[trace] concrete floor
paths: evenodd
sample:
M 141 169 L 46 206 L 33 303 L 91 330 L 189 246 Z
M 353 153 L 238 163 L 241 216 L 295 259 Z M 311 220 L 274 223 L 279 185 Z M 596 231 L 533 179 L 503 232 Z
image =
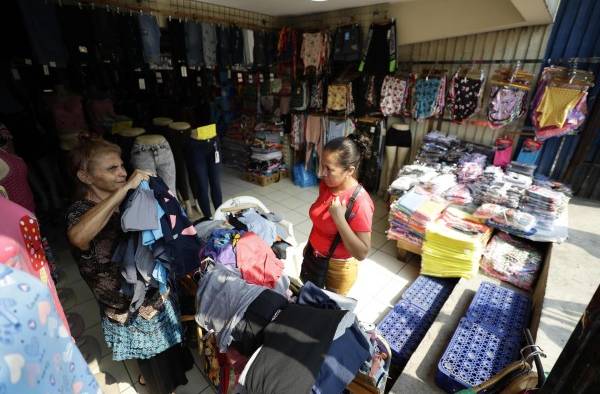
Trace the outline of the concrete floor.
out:
M 106 392 L 132 394 L 145 392 L 144 388 L 137 383 L 139 374 L 136 362 L 116 362 L 111 359 L 111 350 L 106 347 L 101 330 L 99 310 L 91 292 L 81 278 L 64 239 L 58 234 L 54 234 L 52 243 L 62 275 L 57 285 L 66 312 L 74 319 L 73 314 L 81 316 L 84 326 L 84 333 L 77 341 L 93 372 L 98 374 L 98 380 L 107 383 L 104 387 Z M 356 313 L 363 322 L 376 323 L 386 314 L 399 298 L 404 289 L 418 276 L 418 265 L 399 261 L 396 257 L 396 244 L 386 239 L 385 232 L 388 226 L 386 202 L 372 195 L 375 205 L 371 251 L 368 258 L 360 264 L 359 278 L 349 295 L 359 300 Z M 311 225 L 307 211 L 318 195 L 318 187 L 304 188 L 297 187 L 288 179 L 283 179 L 277 183 L 263 187 L 242 180 L 238 171 L 225 170 L 222 181 L 224 200 L 241 195 L 247 195 L 257 197 L 271 210 L 282 215 L 285 219 L 293 223 L 296 239 L 300 244 L 307 241 Z M 214 392 L 200 370 L 197 352 L 193 350 L 197 363 L 196 367 L 187 374 L 190 384 L 177 389 L 177 393 L 209 393 Z

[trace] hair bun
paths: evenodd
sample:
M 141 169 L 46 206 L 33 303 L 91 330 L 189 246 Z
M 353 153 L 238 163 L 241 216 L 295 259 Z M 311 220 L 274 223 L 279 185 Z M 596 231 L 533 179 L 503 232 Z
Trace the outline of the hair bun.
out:
M 364 135 L 360 134 L 351 134 L 347 137 L 354 142 L 358 149 L 360 154 L 361 158 L 367 157 L 369 153 L 370 141 L 368 137 Z

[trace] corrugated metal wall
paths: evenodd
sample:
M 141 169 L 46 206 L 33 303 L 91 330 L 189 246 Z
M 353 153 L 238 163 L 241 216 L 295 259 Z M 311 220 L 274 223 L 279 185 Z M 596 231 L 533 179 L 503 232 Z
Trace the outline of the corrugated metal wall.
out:
M 551 59 L 562 58 L 584 58 L 596 56 L 600 56 L 600 1 L 594 0 L 562 0 L 549 42 L 546 57 Z M 558 179 L 562 178 L 579 143 L 580 135 L 552 139 L 545 142 L 537 172 Z M 594 71 L 596 75 L 596 86 L 591 90 L 588 101 L 589 108 L 592 109 L 600 90 L 600 84 L 598 80 L 600 76 L 600 64 L 588 64 L 584 62 L 579 62 L 578 67 Z M 595 137 L 594 148 L 589 151 L 588 160 L 592 159 L 596 152 L 600 150 L 600 132 L 595 130 Z
M 543 57 L 550 32 L 550 25 L 534 26 L 432 41 L 399 47 L 399 60 L 400 66 L 409 65 L 414 72 L 432 65 L 409 64 L 412 62 L 427 61 L 467 61 L 490 60 L 537 59 Z M 505 128 L 496 129 L 468 124 L 459 125 L 448 122 L 442 122 L 440 131 L 455 135 L 465 140 L 483 144 L 491 144 L 498 137 L 509 131 L 513 131 L 519 129 L 523 122 Z M 419 122 L 411 121 L 411 128 L 413 132 L 413 146 L 419 146 L 425 134 L 437 126 L 437 121 L 427 121 Z M 496 69 L 502 67 L 502 64 L 480 65 L 489 77 Z M 523 65 L 525 69 L 537 75 L 542 65 L 530 63 Z M 489 86 L 485 86 L 484 98 L 480 117 L 484 117 L 489 95 Z M 461 65 L 444 65 L 451 75 Z

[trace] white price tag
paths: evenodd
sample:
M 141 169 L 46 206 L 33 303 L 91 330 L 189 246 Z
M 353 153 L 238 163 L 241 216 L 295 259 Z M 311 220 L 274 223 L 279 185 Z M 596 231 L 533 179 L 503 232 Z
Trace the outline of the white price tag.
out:
M 376 129 L 375 126 L 371 126 L 370 128 L 370 132 L 373 134 L 374 134 Z
M 145 80 L 143 78 L 139 78 L 138 81 L 140 91 L 141 90 L 146 90 Z
M 197 81 L 197 85 L 198 87 L 202 87 L 202 78 L 199 76 L 197 76 L 196 81 Z
M 187 77 L 187 70 L 186 66 L 181 66 L 181 76 L 183 77 Z
M 274 73 L 270 73 L 270 80 L 271 82 L 274 81 L 275 78 Z
M 218 150 L 216 150 L 215 153 L 215 163 L 218 164 L 220 163 L 220 155 Z
M 227 72 L 227 79 L 231 79 L 231 69 L 228 69 Z
M 259 75 L 259 79 L 260 83 L 263 83 L 264 81 L 264 74 L 260 73 Z
M 32 60 L 28 58 L 25 58 L 24 61 L 26 65 L 32 65 Z
M 160 72 L 156 72 L 155 75 L 156 75 L 156 79 L 162 79 L 162 74 Z
M 43 66 L 42 64 L 44 76 L 45 75 L 47 76 L 50 75 L 49 69 L 48 65 L 44 64 Z
M 52 61 L 51 62 L 50 60 L 49 65 L 51 68 L 56 68 L 56 62 Z
M 21 79 L 19 72 L 16 68 L 14 68 L 11 70 L 13 77 L 13 79 L 17 81 Z
M 86 53 L 87 55 L 88 51 L 87 47 L 83 46 L 79 46 L 79 52 L 84 53 Z
M 253 76 L 254 75 L 250 74 L 248 76 L 248 81 L 251 85 L 253 82 Z
M 237 73 L 237 77 L 238 83 L 242 83 L 243 81 L 243 74 L 241 73 Z

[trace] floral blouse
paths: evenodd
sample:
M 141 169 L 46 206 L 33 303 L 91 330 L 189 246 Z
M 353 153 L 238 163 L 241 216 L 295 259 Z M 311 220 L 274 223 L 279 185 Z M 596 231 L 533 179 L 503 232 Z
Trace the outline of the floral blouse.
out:
M 96 298 L 104 315 L 112 320 L 121 323 L 125 323 L 130 315 L 129 308 L 131 297 L 122 291 L 122 278 L 119 265 L 110 261 L 113 253 L 120 240 L 124 235 L 121 229 L 119 213 L 113 213 L 106 225 L 91 242 L 89 250 L 85 251 L 74 248 L 75 255 L 81 276 L 88 285 Z M 148 291 L 143 305 L 137 313 L 145 319 L 152 319 L 162 308 L 163 300 L 158 291 Z M 67 213 L 67 224 L 68 228 L 76 224 L 85 213 L 96 204 L 90 200 L 80 200 L 70 206 Z

